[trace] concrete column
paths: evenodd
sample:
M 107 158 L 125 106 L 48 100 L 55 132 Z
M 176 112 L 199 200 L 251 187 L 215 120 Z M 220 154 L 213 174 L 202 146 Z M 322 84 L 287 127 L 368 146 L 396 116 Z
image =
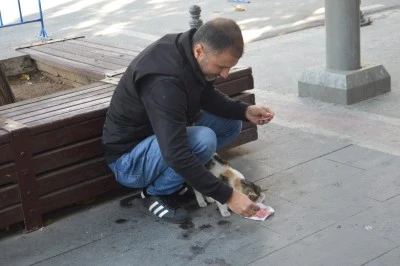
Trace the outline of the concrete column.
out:
M 309 69 L 304 72 L 298 82 L 299 97 L 312 97 L 319 100 L 341 104 L 352 104 L 381 94 L 390 91 L 391 82 L 390 75 L 382 65 L 370 64 L 361 64 L 360 53 L 360 0 L 325 0 L 326 53 L 326 66 L 317 66 Z
M 325 16 L 326 38 L 326 61 L 328 69 L 339 70 L 355 70 L 360 68 L 360 19 L 359 0 L 349 0 L 345 1 L 339 0 L 327 0 L 325 3 Z

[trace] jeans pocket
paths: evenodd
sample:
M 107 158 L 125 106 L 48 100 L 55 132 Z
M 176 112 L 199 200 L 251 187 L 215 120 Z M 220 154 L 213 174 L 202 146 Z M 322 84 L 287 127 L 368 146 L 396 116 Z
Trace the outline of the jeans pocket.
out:
M 113 171 L 115 175 L 118 182 L 119 183 L 124 186 L 134 188 L 143 188 L 147 186 L 145 178 L 143 176 L 142 165 L 137 161 L 129 160 L 129 156 L 123 156 L 117 160 L 114 166 Z

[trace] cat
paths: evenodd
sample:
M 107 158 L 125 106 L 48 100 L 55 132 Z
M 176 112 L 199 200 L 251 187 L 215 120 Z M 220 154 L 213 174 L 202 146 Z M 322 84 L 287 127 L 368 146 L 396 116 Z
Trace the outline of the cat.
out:
M 253 182 L 245 180 L 244 176 L 238 171 L 230 166 L 229 163 L 216 153 L 215 153 L 210 161 L 206 165 L 207 169 L 211 171 L 216 177 L 221 178 L 225 182 L 229 184 L 235 189 L 241 192 L 249 197 L 249 199 L 255 202 L 260 198 L 262 190 L 260 186 L 253 183 Z M 228 208 L 227 204 L 222 204 L 209 197 L 205 197 L 199 192 L 194 189 L 195 196 L 199 206 L 202 207 L 207 207 L 207 202 L 212 203 L 216 202 L 218 206 L 220 212 L 223 217 L 229 217 L 231 213 Z

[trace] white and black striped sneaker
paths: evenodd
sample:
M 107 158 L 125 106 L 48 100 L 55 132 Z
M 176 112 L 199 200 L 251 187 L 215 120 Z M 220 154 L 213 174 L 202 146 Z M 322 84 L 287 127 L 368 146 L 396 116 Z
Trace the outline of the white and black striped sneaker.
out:
M 141 195 L 142 199 L 141 210 L 147 214 L 168 222 L 175 223 L 179 224 L 187 222 L 190 220 L 190 216 L 186 210 L 180 206 L 172 196 L 150 195 L 145 195 L 142 191 Z

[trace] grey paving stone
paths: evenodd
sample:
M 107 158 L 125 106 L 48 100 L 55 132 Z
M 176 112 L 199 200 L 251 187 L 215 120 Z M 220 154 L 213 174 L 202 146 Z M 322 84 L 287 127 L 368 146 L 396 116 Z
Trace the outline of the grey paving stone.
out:
M 114 265 L 117 260 L 119 265 L 245 265 L 252 259 L 259 258 L 290 243 L 280 235 L 266 228 L 259 226 L 260 222 L 248 220 L 235 215 L 228 218 L 222 218 L 214 206 L 195 210 L 194 227 L 185 229 L 180 226 L 150 220 L 137 227 L 127 228 L 123 231 L 92 242 L 86 245 L 43 261 L 38 265 Z
M 146 222 L 146 217 L 134 209 L 126 209 L 119 206 L 119 199 L 107 202 L 97 206 L 89 206 L 71 214 L 66 216 L 60 217 L 52 221 L 47 220 L 44 222 L 53 222 L 39 230 L 26 234 L 17 234 L 0 240 L 0 245 L 1 256 L 0 265 L 29 265 L 48 258 L 88 244 L 92 242 L 125 230 L 128 228 L 134 228 L 139 225 Z M 127 221 L 122 223 L 115 223 L 119 219 L 124 219 Z
M 377 235 L 381 237 L 389 239 L 398 244 L 400 244 L 400 196 L 398 196 L 370 208 L 361 212 L 342 222 L 342 226 L 357 226 L 363 228 L 368 231 L 372 232 Z
M 398 265 L 400 261 L 400 246 L 399 246 L 394 249 L 389 251 L 390 252 L 385 253 L 374 259 L 363 265 L 368 266 L 391 266 Z
M 383 253 L 392 249 L 398 245 L 392 241 L 378 236 L 372 232 L 368 231 L 361 227 L 339 227 L 335 225 L 305 238 L 278 251 L 264 257 L 248 265 L 291 265 L 305 265 L 309 266 L 318 265 L 334 266 L 341 265 L 361 265 Z
M 259 224 L 284 236 L 291 241 L 295 241 L 312 234 L 346 219 L 379 203 L 374 200 L 366 197 L 361 194 L 353 193 L 332 181 L 332 184 L 310 193 L 298 198 L 291 202 L 283 203 L 275 206 L 273 200 L 267 203 L 275 209 L 275 213 L 267 223 Z
M 269 176 L 286 169 L 343 148 L 349 145 L 349 142 L 333 137 L 312 134 L 281 126 L 272 123 L 263 127 L 259 127 L 259 139 L 255 142 L 249 143 L 233 149 L 223 155 L 227 158 L 234 167 L 244 174 L 247 179 L 252 180 L 259 180 L 265 177 Z
M 400 158 L 393 155 L 373 150 L 355 145 L 352 145 L 323 157 L 337 162 L 338 162 L 365 169 L 372 169 L 378 167 L 388 166 L 392 164 L 400 164 Z
M 330 185 L 335 185 L 339 181 L 350 177 L 354 175 L 363 175 L 364 170 L 321 158 L 316 159 L 278 173 L 272 176 L 263 179 L 257 182 L 262 188 L 267 188 L 269 192 L 280 197 L 287 199 L 288 201 L 292 201 L 304 195 L 315 191 Z
M 366 195 L 365 196 L 382 202 L 387 200 L 400 194 L 400 164 L 397 163 L 397 159 L 390 161 L 389 165 L 378 166 L 370 170 L 366 170 L 364 174 L 360 175 L 354 175 L 350 178 L 346 178 L 346 182 L 343 182 L 344 178 L 339 181 L 339 184 L 343 184 L 351 193 Z

